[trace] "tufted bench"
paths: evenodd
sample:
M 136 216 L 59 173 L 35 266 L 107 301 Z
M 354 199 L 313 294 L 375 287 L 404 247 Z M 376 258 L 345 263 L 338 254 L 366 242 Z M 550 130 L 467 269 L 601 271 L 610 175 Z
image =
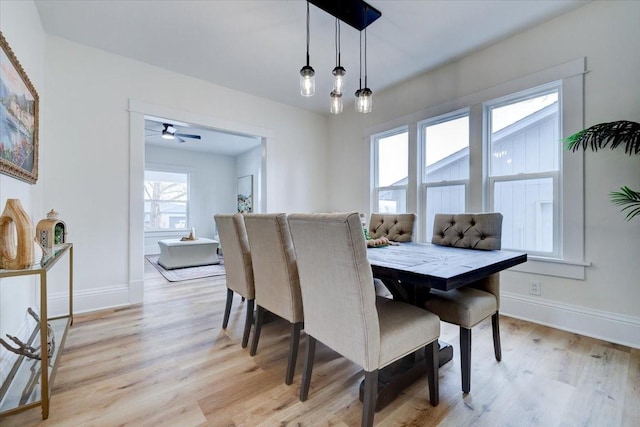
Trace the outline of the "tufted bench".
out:
M 196 240 L 190 240 L 182 241 L 179 239 L 168 239 L 157 241 L 161 252 L 157 263 L 167 269 L 171 269 L 206 265 L 217 264 L 221 263 L 216 252 L 220 243 L 216 240 L 205 238 L 199 238 Z

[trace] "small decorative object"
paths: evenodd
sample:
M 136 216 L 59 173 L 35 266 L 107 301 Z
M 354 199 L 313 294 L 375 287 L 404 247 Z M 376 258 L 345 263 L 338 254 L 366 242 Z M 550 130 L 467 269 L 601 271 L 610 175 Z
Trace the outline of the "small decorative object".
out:
M 18 347 L 14 347 L 1 338 L 0 339 L 0 344 L 8 350 L 16 354 L 32 359 L 41 360 L 41 351 L 40 347 L 32 347 L 29 343 L 25 343 L 16 337 L 8 334 L 5 335 Z M 50 324 L 47 322 L 47 349 L 48 358 L 51 358 L 55 350 L 55 339 L 53 331 Z M 27 310 L 28 314 L 36 321 L 36 329 L 40 329 L 40 318 L 30 306 Z
M 39 110 L 39 97 L 33 85 L 4 37 L 0 31 L 0 101 L 2 112 L 0 116 L 0 172 L 7 174 L 32 184 L 36 182 L 38 177 L 38 132 Z
M 7 199 L 5 207 L 0 219 L 0 268 L 16 270 L 29 268 L 33 265 L 34 257 L 34 251 L 33 238 L 34 232 L 32 223 L 26 212 L 23 208 L 19 199 Z
M 58 218 L 58 212 L 53 209 L 47 213 L 47 218 L 39 221 L 36 227 L 36 242 L 45 250 L 54 248 L 54 246 L 62 244 L 66 242 L 67 229 L 65 223 Z
M 193 226 L 190 231 L 190 232 L 189 236 L 183 237 L 179 240 L 184 241 L 192 241 L 197 240 L 195 229 Z

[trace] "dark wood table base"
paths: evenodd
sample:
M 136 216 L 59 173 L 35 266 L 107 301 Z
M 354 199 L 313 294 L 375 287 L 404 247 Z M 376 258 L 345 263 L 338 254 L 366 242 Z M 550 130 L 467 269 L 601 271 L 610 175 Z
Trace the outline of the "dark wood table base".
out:
M 394 400 L 407 387 L 420 378 L 426 376 L 426 364 L 424 361 L 424 348 L 417 351 L 412 355 L 406 357 L 380 370 L 378 380 L 378 396 L 375 411 L 381 410 Z M 439 367 L 452 360 L 453 356 L 453 347 L 449 344 L 443 342 L 439 342 Z M 364 380 L 360 383 L 359 394 L 360 401 L 363 401 L 364 391 Z

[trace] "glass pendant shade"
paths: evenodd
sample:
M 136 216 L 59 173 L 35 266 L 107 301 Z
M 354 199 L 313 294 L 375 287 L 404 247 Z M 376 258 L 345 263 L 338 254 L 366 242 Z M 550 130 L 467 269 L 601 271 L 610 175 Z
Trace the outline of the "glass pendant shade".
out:
M 332 114 L 340 114 L 343 110 L 343 106 L 342 95 L 336 93 L 332 91 L 330 95 L 331 96 L 331 100 L 330 111 Z
M 315 73 L 312 67 L 305 65 L 300 71 L 300 92 L 302 96 L 309 97 L 314 95 L 315 91 Z
M 369 88 L 359 89 L 356 93 L 357 98 L 355 106 L 356 106 L 356 112 L 364 113 L 368 113 L 372 111 L 372 92 Z
M 342 66 L 337 66 L 333 69 L 332 73 L 334 77 L 333 82 L 333 92 L 340 95 L 342 95 L 345 82 L 345 77 L 346 71 Z

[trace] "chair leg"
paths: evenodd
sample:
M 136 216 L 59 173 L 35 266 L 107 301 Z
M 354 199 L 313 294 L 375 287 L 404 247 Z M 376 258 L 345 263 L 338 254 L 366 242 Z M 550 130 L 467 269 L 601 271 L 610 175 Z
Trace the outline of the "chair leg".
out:
M 254 321 L 253 317 L 254 315 L 254 299 L 250 299 L 252 300 L 248 300 L 245 316 L 245 322 L 243 335 L 242 342 L 242 348 L 246 348 L 248 344 L 251 327 Z
M 470 382 L 471 360 L 471 330 L 460 326 L 460 356 L 461 362 L 462 384 L 462 389 L 463 393 L 469 393 L 470 389 Z
M 258 305 L 257 306 L 255 320 L 254 334 L 250 350 L 250 355 L 252 356 L 256 355 L 258 343 L 261 331 L 262 324 L 263 322 L 265 309 Z
M 495 357 L 497 361 L 501 361 L 502 356 L 501 351 L 500 333 L 499 324 L 499 313 L 497 312 L 492 315 L 492 325 L 493 337 L 494 349 Z
M 290 345 L 285 383 L 288 385 L 292 384 L 295 371 L 296 364 L 299 344 L 300 334 L 302 327 L 302 321 L 297 323 L 292 323 L 291 326 Z
M 377 398 L 378 380 L 378 369 L 370 372 L 365 372 L 364 390 L 363 407 L 361 426 L 371 427 L 373 424 Z
M 437 340 L 436 340 L 425 347 L 425 356 L 428 382 L 429 396 L 431 405 L 436 407 L 439 403 L 439 376 L 438 372 L 439 366 L 439 345 Z
M 227 328 L 233 299 L 233 292 L 231 289 L 227 288 L 227 293 L 225 309 L 222 328 L 225 329 Z
M 306 344 L 305 361 L 303 370 L 302 381 L 300 391 L 300 401 L 306 401 L 308 396 L 309 389 L 311 378 L 314 360 L 316 343 L 316 339 L 308 334 L 306 340 Z

